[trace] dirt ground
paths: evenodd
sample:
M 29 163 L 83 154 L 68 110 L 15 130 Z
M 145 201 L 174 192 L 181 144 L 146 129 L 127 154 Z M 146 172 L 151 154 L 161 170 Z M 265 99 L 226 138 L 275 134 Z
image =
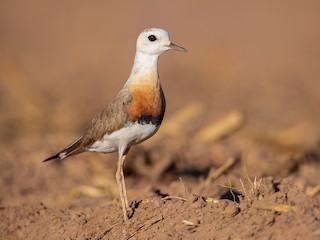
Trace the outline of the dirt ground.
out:
M 44 1 L 0 1 L 0 188 L 0 239 L 246 239 L 320 239 L 320 94 L 319 1 L 280 1 L 273 2 L 242 1 L 204 1 L 200 4 L 190 2 L 152 3 L 148 1 L 133 1 L 125 4 L 96 1 L 42 2 Z M 120 89 L 128 76 L 132 64 L 136 37 L 145 27 L 162 27 L 170 32 L 172 41 L 188 49 L 187 53 L 169 52 L 161 56 L 159 70 L 167 101 L 167 112 L 160 130 L 155 136 L 131 150 L 125 163 L 125 177 L 129 199 L 134 210 L 133 216 L 124 224 L 115 177 L 117 155 L 85 153 L 62 161 L 42 163 L 43 160 L 67 145 L 82 133 L 92 118 Z

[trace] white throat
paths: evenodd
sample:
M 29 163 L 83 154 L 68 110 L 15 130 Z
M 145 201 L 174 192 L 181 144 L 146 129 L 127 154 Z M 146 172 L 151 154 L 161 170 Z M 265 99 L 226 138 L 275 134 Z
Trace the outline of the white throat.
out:
M 158 74 L 158 63 L 159 55 L 153 54 L 154 55 L 144 53 L 137 51 L 134 59 L 134 63 L 128 80 L 126 84 L 126 85 L 129 84 L 134 81 L 146 77 L 144 76 L 148 76 L 153 75 L 153 79 L 159 79 Z

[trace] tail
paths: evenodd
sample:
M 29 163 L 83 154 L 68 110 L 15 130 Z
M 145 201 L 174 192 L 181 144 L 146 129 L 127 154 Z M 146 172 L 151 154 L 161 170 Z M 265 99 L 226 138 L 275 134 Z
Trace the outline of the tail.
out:
M 84 151 L 84 150 L 81 145 L 82 141 L 82 137 L 81 137 L 67 147 L 56 154 L 44 160 L 43 162 L 56 159 L 61 160 L 72 155 L 75 155 L 80 153 Z

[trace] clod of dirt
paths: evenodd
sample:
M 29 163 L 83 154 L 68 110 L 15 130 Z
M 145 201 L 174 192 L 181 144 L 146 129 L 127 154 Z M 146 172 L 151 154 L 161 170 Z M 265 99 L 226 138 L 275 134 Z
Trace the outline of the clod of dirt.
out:
M 230 201 L 228 204 L 228 206 L 224 209 L 223 214 L 227 217 L 233 217 L 239 213 L 240 211 L 240 209 L 236 203 Z

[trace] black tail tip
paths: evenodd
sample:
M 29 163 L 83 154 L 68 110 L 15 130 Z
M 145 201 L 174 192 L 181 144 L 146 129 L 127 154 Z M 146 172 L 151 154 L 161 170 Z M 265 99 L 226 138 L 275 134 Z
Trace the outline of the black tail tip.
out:
M 45 162 L 56 159 L 59 159 L 59 154 L 55 154 L 57 155 L 54 155 L 42 161 L 43 162 Z

